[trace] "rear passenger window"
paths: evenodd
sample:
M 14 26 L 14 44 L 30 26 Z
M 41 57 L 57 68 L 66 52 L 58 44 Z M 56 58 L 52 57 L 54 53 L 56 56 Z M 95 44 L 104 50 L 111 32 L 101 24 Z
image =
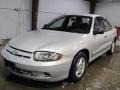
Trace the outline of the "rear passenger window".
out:
M 103 22 L 105 27 L 105 31 L 109 31 L 110 29 L 109 23 L 105 20 L 103 18 Z
M 114 29 L 113 28 L 113 27 L 107 19 L 105 19 L 108 24 L 109 24 L 110 30 Z
M 104 24 L 101 18 L 98 17 L 95 19 L 94 30 L 105 30 Z

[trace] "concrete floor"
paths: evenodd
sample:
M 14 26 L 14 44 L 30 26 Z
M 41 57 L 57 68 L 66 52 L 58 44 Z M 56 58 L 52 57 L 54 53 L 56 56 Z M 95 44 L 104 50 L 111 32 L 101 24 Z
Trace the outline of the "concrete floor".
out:
M 67 80 L 61 81 L 62 82 L 50 83 L 46 83 L 35 81 L 30 80 L 16 76 L 15 76 L 11 74 L 6 70 L 4 66 L 2 57 L 0 57 L 0 90 L 120 90 L 120 42 L 118 42 L 116 48 L 115 52 L 113 56 L 108 56 L 104 55 L 100 57 L 91 63 L 90 64 L 84 77 L 80 82 L 76 83 L 68 83 Z

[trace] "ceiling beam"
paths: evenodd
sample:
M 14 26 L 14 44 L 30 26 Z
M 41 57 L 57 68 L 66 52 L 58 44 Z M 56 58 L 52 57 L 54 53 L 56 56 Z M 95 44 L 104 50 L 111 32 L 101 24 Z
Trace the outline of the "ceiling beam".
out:
M 95 13 L 96 5 L 96 0 L 90 0 L 90 14 L 94 14 Z
M 39 0 L 32 0 L 32 30 L 37 30 L 37 26 L 38 16 L 39 4 Z

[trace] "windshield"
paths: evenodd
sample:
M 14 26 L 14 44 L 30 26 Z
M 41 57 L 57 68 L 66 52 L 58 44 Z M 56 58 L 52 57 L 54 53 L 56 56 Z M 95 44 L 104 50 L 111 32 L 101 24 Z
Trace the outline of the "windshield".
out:
M 81 33 L 86 34 L 90 32 L 92 21 L 92 17 L 84 16 L 77 16 L 73 15 L 69 16 L 71 15 L 67 15 L 65 16 L 59 17 L 50 22 L 49 24 L 45 25 L 43 29 L 51 30 L 60 31 L 70 32 L 77 33 Z

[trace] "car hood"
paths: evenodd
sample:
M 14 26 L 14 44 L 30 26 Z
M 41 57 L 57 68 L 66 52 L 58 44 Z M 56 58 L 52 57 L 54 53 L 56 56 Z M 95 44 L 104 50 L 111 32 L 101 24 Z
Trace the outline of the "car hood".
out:
M 51 49 L 54 50 L 52 49 L 57 49 L 62 48 L 62 44 L 63 46 L 67 44 L 64 43 L 68 43 L 70 44 L 75 41 L 75 38 L 84 36 L 81 34 L 72 33 L 66 32 L 57 31 L 47 30 L 34 30 L 36 31 L 31 31 L 17 37 L 9 42 L 9 45 L 18 49 L 24 50 L 32 52 L 45 49 L 46 48 Z M 50 51 L 52 50 L 48 50 Z

